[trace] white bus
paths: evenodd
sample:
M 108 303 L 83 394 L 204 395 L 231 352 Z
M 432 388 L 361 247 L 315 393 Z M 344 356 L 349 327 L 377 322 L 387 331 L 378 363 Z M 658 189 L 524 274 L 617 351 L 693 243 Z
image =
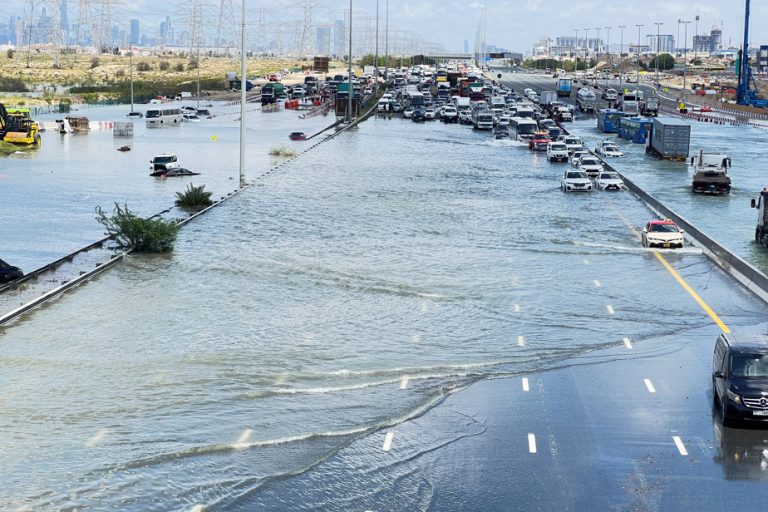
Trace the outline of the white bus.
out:
M 182 124 L 183 114 L 179 108 L 161 108 L 149 108 L 146 112 L 145 116 L 146 120 L 146 125 L 149 127 L 170 126 Z

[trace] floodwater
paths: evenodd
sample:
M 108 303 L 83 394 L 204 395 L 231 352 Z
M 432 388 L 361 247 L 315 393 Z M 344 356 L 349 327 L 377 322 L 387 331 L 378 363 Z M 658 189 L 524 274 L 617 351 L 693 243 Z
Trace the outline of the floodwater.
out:
M 452 392 L 476 381 L 566 365 L 570 358 L 621 342 L 623 335 L 639 341 L 698 327 L 710 321 L 677 286 L 633 232 L 653 215 L 629 193 L 562 194 L 558 181 L 567 164 L 552 164 L 523 147 L 462 126 L 376 118 L 304 154 L 233 199 L 184 227 L 172 255 L 133 255 L 113 269 L 4 328 L 0 336 L 0 502 L 21 510 L 94 510 L 357 509 L 350 503 L 334 503 L 331 490 L 319 503 L 301 495 L 269 495 L 270 484 L 307 472 L 357 439 L 428 411 Z M 66 137 L 47 132 L 40 152 L 1 161 L 3 205 L 0 226 L 2 258 L 32 269 L 102 236 L 92 209 L 119 201 L 146 215 L 171 206 L 175 193 L 192 181 L 224 195 L 237 184 L 237 124 L 232 113 L 200 124 L 157 130 L 138 128 L 129 154 L 115 151 L 122 143 L 105 131 Z M 249 114 L 248 179 L 253 179 L 271 165 L 268 149 L 288 144 L 289 131 L 313 133 L 331 122 L 328 117 L 297 120 L 295 112 Z M 176 151 L 183 165 L 204 174 L 175 181 L 147 177 L 150 157 L 164 151 Z M 665 255 L 696 283 L 721 274 L 695 247 Z M 711 299 L 725 320 L 753 307 L 751 296 L 734 285 L 733 296 Z M 734 157 L 736 184 L 741 159 Z M 93 116 L 115 117 L 108 109 Z

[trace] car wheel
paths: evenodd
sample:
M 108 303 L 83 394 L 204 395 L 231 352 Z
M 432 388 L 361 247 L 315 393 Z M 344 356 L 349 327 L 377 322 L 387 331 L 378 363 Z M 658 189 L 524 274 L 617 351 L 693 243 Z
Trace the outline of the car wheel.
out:
M 722 424 L 724 427 L 731 426 L 732 422 L 729 412 L 728 399 L 726 398 L 721 398 L 720 401 L 721 405 L 720 409 Z

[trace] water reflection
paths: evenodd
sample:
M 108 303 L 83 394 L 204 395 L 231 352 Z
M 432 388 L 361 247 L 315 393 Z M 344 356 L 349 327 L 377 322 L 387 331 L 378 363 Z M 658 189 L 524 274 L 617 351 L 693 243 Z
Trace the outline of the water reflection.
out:
M 717 444 L 717 453 L 713 460 L 722 467 L 726 479 L 733 480 L 768 480 L 768 425 L 764 426 L 747 425 L 740 428 L 723 427 L 721 419 L 718 413 L 713 411 L 713 428 L 714 438 Z

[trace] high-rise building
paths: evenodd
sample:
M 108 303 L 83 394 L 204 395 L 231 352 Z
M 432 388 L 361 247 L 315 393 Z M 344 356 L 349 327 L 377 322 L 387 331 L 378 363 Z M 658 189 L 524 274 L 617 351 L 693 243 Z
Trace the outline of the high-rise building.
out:
M 346 33 L 346 24 L 344 20 L 336 20 L 334 23 L 334 30 L 333 39 L 334 37 L 333 53 L 338 57 L 342 56 L 347 54 Z
M 10 16 L 8 26 L 9 38 L 9 42 L 14 45 L 18 44 L 16 36 L 16 20 L 15 16 Z
M 129 42 L 133 45 L 139 44 L 140 40 L 140 23 L 138 19 L 130 19 L 130 38 Z
M 469 54 L 469 43 L 467 39 L 465 39 L 464 42 L 464 54 L 467 55 Z
M 160 43 L 165 45 L 168 41 L 167 40 L 167 26 L 165 21 L 164 21 L 160 23 L 159 30 L 159 35 Z
M 674 52 L 675 46 L 675 39 L 673 35 L 663 34 L 658 35 L 656 34 L 647 34 L 648 47 L 652 53 L 670 53 Z
M 710 33 L 710 52 L 721 49 L 722 47 L 722 31 L 717 27 L 713 27 Z
M 757 68 L 759 72 L 763 73 L 768 72 L 768 45 L 761 45 L 759 49 L 757 60 Z
M 694 52 L 701 52 L 706 53 L 710 51 L 711 46 L 711 35 L 694 35 L 693 40 L 693 48 Z
M 317 55 L 325 56 L 330 54 L 331 46 L 331 27 L 328 25 L 323 25 L 316 28 L 316 44 L 315 46 Z

